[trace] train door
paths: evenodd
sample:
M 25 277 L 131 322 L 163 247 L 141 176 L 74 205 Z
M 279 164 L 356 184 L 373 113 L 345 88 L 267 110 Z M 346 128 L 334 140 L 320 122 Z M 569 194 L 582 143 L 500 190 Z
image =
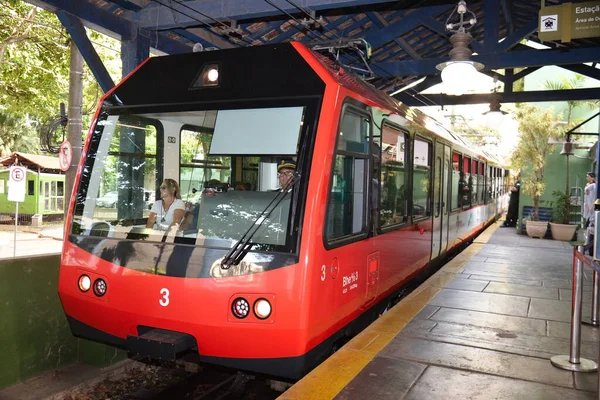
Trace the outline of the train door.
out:
M 442 196 L 442 208 L 441 217 L 442 221 L 441 238 L 440 252 L 443 253 L 447 250 L 449 231 L 449 210 L 451 202 L 451 195 L 450 186 L 451 188 L 450 175 L 452 166 L 451 163 L 451 151 L 449 145 L 443 145 L 444 151 L 443 161 L 442 186 L 443 191 Z
M 446 207 L 448 194 L 448 180 L 449 148 L 442 143 L 438 142 L 436 144 L 434 164 L 434 173 L 433 198 L 434 202 L 432 235 L 433 233 L 431 259 L 435 259 L 446 250 L 448 238 L 447 215 Z

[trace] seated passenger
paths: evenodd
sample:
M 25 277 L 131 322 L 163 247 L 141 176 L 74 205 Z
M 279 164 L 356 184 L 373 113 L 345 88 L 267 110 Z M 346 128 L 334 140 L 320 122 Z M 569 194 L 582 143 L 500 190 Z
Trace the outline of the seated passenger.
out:
M 155 202 L 150 211 L 146 227 L 164 231 L 168 231 L 172 226 L 177 225 L 182 221 L 185 210 L 185 204 L 181 199 L 179 185 L 174 179 L 165 179 L 160 187 L 161 200 Z

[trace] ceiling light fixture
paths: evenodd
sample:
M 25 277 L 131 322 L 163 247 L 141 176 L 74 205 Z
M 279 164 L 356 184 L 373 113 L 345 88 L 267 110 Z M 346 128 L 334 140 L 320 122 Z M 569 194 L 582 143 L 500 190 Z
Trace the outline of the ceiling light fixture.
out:
M 460 0 L 455 8 L 446 21 L 446 30 L 454 33 L 450 38 L 453 48 L 449 53 L 450 57 L 450 61 L 438 64 L 436 68 L 441 71 L 441 77 L 446 89 L 446 93 L 452 95 L 461 95 L 471 88 L 471 82 L 474 75 L 480 70 L 484 68 L 483 64 L 470 60 L 472 52 L 469 46 L 473 39 L 469 31 L 477 22 L 475 14 L 468 9 L 464 0 Z M 449 23 L 455 14 L 459 16 L 459 21 L 455 23 Z M 465 20 L 466 13 L 470 15 L 469 19 Z
M 487 126 L 491 128 L 495 128 L 499 127 L 503 120 L 505 114 L 509 114 L 501 109 L 501 104 L 502 96 L 497 91 L 497 77 L 494 77 L 494 87 L 493 91 L 490 96 L 490 100 L 489 111 L 482 113 L 485 117 Z

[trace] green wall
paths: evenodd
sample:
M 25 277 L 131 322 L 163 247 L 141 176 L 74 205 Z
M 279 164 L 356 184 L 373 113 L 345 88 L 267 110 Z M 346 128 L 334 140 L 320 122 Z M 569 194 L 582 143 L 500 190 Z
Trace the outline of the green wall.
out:
M 37 200 L 37 196 L 39 189 L 39 180 L 37 173 L 28 170 L 26 174 L 26 190 L 25 201 L 19 204 L 19 213 L 32 215 L 38 213 Z M 16 209 L 16 202 L 8 202 L 8 191 L 9 171 L 7 170 L 0 173 L 0 184 L 4 184 L 4 190 L 0 189 L 0 213 L 14 213 Z M 34 195 L 28 195 L 28 181 L 34 181 Z
M 58 272 L 60 260 L 60 255 L 8 259 L 0 261 L 0 389 L 38 375 L 45 371 L 63 366 L 73 362 L 79 361 L 101 367 L 125 358 L 124 352 L 107 346 L 77 339 L 72 336 L 57 293 Z
M 28 215 L 41 214 L 45 215 L 52 214 L 63 214 L 65 201 L 64 191 L 65 185 L 65 175 L 61 174 L 52 174 L 44 173 L 38 174 L 28 169 L 26 176 L 26 190 L 25 201 L 19 204 L 19 213 Z M 8 213 L 13 214 L 16 210 L 16 202 L 8 202 L 8 190 L 9 170 L 0 172 L 0 213 Z M 42 196 L 41 185 L 45 187 L 48 182 L 47 188 L 50 195 L 46 197 Z M 58 182 L 62 182 L 63 196 L 58 196 Z M 29 194 L 29 181 L 33 181 L 33 194 Z M 52 195 L 52 184 L 54 184 L 55 195 Z M 49 208 L 46 207 L 46 199 L 48 199 Z
M 563 145 L 557 144 L 552 154 L 549 155 L 546 161 L 545 176 L 545 180 L 547 187 L 540 200 L 540 207 L 551 207 L 552 203 L 555 199 L 552 194 L 555 190 L 565 191 L 566 179 L 566 156 L 559 154 Z M 575 188 L 577 177 L 579 180 L 579 184 L 583 189 L 586 183 L 585 179 L 586 173 L 592 170 L 592 161 L 588 159 L 589 155 L 587 150 L 575 150 L 575 156 L 569 156 L 570 172 L 570 186 Z M 533 200 L 521 190 L 520 194 L 519 209 L 519 221 L 523 222 L 523 206 L 533 206 Z M 521 172 L 522 177 L 521 182 L 523 182 L 532 171 L 528 168 Z

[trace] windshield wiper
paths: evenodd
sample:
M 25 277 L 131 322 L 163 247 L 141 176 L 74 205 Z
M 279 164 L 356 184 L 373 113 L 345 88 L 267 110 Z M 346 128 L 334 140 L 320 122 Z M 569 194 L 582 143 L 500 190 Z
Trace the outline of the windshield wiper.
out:
M 250 241 L 262 225 L 263 223 L 278 206 L 299 180 L 299 173 L 295 172 L 284 186 L 273 199 L 258 216 L 253 223 L 234 246 L 230 249 L 221 261 L 221 269 L 228 269 L 233 265 L 239 264 L 255 243 L 250 243 Z

